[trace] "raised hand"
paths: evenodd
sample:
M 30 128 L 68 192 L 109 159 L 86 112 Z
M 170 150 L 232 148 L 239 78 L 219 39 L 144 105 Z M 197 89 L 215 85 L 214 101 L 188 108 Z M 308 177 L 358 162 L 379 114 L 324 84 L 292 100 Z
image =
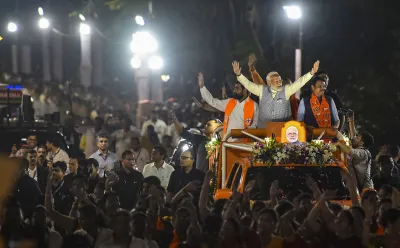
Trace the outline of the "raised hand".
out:
M 241 69 L 239 62 L 235 61 L 232 63 L 233 70 L 236 75 L 239 76 L 241 75 L 241 71 L 242 67 Z
M 257 59 L 255 55 L 256 54 L 251 53 L 253 54 L 250 54 L 248 60 L 248 64 L 249 68 L 253 66 L 254 66 L 255 62 L 256 64 Z
M 331 200 L 335 198 L 336 196 L 337 191 L 335 190 L 327 190 L 321 195 L 323 196 L 321 196 L 324 201 Z
M 201 188 L 201 182 L 199 181 L 193 181 L 189 183 L 188 183 L 185 187 L 186 190 L 190 192 L 191 192 L 195 191 L 199 189 L 200 186 Z
M 256 182 L 255 180 L 251 180 L 250 183 L 249 181 L 245 188 L 245 193 L 249 194 L 253 189 L 255 187 L 256 183 Z
M 318 59 L 314 64 L 312 69 L 311 72 L 312 75 L 316 75 L 314 74 L 317 73 L 319 68 L 320 61 Z
M 203 88 L 204 86 L 204 78 L 202 73 L 200 72 L 198 75 L 198 83 L 200 88 Z

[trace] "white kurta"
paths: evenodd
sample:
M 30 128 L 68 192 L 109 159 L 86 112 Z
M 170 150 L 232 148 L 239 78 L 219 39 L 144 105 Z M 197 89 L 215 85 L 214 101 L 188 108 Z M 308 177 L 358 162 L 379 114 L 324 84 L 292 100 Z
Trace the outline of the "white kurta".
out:
M 240 101 L 236 99 L 237 103 L 230 115 L 229 120 L 227 127 L 227 132 L 228 132 L 232 129 L 244 129 L 244 110 L 245 102 L 250 99 L 248 97 L 245 101 L 239 102 Z M 208 104 L 217 109 L 225 113 L 225 109 L 228 103 L 232 98 L 224 99 L 226 100 L 221 100 L 214 98 L 213 97 L 210 92 L 205 88 L 207 87 L 204 87 L 200 89 L 200 90 L 202 97 Z M 255 128 L 257 124 L 258 116 L 258 105 L 256 102 L 254 105 L 254 113 L 253 122 L 251 126 L 248 127 L 250 128 Z

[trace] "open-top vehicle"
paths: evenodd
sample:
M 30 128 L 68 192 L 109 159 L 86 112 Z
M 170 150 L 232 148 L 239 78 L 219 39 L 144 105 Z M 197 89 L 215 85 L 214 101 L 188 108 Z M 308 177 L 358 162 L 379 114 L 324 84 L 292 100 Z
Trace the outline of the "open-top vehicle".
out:
M 349 194 L 341 176 L 341 170 L 347 170 L 347 159 L 345 155 L 335 148 L 331 141 L 337 142 L 337 131 L 330 128 L 315 129 L 306 131 L 304 124 L 296 121 L 290 121 L 285 123 L 267 123 L 267 129 L 256 129 L 234 130 L 224 136 L 221 142 L 214 141 L 208 148 L 210 159 L 210 168 L 216 172 L 215 198 L 229 198 L 234 190 L 244 192 L 246 186 L 251 180 L 256 180 L 256 186 L 250 196 L 251 200 L 269 200 L 269 190 L 273 181 L 278 180 L 282 198 L 288 197 L 297 192 L 307 192 L 311 193 L 306 184 L 306 177 L 312 177 L 321 190 L 332 189 L 337 191 L 337 196 L 335 200 L 339 201 L 344 205 L 350 204 Z M 225 141 L 230 137 L 236 139 L 234 142 Z

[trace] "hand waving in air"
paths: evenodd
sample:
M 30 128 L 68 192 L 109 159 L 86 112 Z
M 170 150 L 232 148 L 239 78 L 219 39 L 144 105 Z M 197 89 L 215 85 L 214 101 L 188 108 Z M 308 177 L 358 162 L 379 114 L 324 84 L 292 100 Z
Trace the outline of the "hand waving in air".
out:
M 204 78 L 202 73 L 200 72 L 198 75 L 198 84 L 200 88 L 203 88 L 204 86 Z
M 319 68 L 320 61 L 318 59 L 314 64 L 312 69 L 311 72 L 312 75 L 316 75 L 314 74 L 317 73 Z
M 239 62 L 235 61 L 232 63 L 233 70 L 236 75 L 239 76 L 241 75 L 241 71 L 242 67 L 241 69 Z
M 255 65 L 255 64 L 257 60 L 256 56 L 254 56 L 256 55 L 252 53 L 251 55 L 250 53 L 248 60 L 248 64 L 249 68 L 250 68 Z

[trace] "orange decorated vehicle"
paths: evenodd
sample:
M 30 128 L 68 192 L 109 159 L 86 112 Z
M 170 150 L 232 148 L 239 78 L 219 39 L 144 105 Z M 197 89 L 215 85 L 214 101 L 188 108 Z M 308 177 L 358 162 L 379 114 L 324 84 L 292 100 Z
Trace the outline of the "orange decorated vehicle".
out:
M 306 177 L 311 176 L 318 185 L 321 190 L 332 189 L 337 191 L 336 201 L 348 206 L 351 204 L 348 190 L 342 179 L 341 170 L 347 170 L 347 157 L 338 150 L 329 152 L 333 145 L 329 143 L 338 136 L 337 131 L 329 128 L 308 130 L 302 122 L 291 121 L 284 123 L 267 123 L 267 129 L 256 129 L 234 130 L 227 134 L 215 148 L 214 159 L 210 159 L 210 168 L 217 172 L 215 198 L 217 199 L 230 197 L 234 189 L 240 192 L 244 192 L 246 186 L 250 181 L 255 180 L 257 185 L 250 195 L 251 200 L 269 201 L 269 190 L 272 182 L 278 179 L 282 198 L 288 197 L 299 192 L 306 192 L 311 193 L 305 182 Z M 309 151 L 311 149 L 312 158 L 297 154 L 303 150 Z M 291 156 L 296 156 L 300 162 L 290 163 Z M 238 141 L 234 142 L 223 141 L 231 137 Z M 320 151 L 315 147 L 321 147 Z

